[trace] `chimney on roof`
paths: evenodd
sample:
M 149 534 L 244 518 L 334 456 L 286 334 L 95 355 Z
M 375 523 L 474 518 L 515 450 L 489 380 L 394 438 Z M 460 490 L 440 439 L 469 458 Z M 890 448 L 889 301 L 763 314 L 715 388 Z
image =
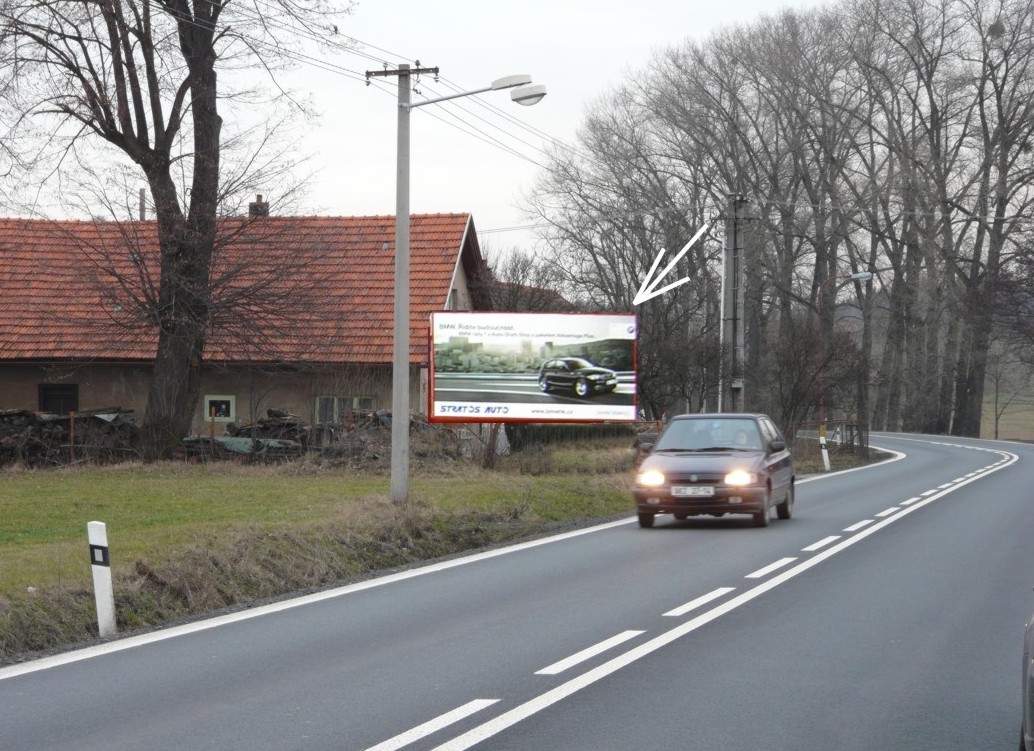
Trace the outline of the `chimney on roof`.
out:
M 267 217 L 269 214 L 269 207 L 267 202 L 263 201 L 263 197 L 262 194 L 256 194 L 256 201 L 249 203 L 249 217 Z

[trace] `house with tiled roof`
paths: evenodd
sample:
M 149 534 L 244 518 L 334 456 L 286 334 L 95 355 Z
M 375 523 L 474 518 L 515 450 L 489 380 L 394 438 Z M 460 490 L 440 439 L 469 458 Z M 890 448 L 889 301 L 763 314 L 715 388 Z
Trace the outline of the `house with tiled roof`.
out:
M 269 408 L 285 409 L 313 423 L 342 421 L 352 409 L 390 409 L 393 342 L 395 217 L 264 216 L 259 211 L 253 216 L 221 220 L 213 261 L 210 297 L 211 324 L 203 365 L 201 401 L 197 408 L 194 430 L 202 430 L 213 413 L 218 421 L 254 421 Z M 0 218 L 0 408 L 66 412 L 114 406 L 144 414 L 158 336 L 149 314 L 157 297 L 158 251 L 155 222 L 50 221 Z M 483 274 L 485 265 L 471 215 L 466 214 L 413 215 L 411 225 L 410 328 L 411 404 L 415 412 L 427 407 L 424 395 L 430 312 L 486 309 L 488 302 L 471 281 Z

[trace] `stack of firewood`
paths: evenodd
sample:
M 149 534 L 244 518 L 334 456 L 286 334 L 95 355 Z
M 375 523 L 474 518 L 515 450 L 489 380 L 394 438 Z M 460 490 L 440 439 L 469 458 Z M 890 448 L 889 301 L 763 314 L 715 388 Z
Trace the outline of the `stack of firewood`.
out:
M 304 447 L 308 445 L 310 428 L 309 424 L 300 417 L 285 410 L 275 409 L 268 409 L 266 417 L 258 420 L 254 423 L 248 423 L 242 424 L 232 423 L 227 426 L 226 433 L 231 436 L 259 439 L 275 439 L 296 441 Z
M 106 462 L 122 460 L 136 456 L 139 431 L 132 416 L 132 412 L 113 407 L 60 415 L 22 410 L 0 410 L 0 466 L 19 463 L 34 467 L 59 465 L 82 461 Z

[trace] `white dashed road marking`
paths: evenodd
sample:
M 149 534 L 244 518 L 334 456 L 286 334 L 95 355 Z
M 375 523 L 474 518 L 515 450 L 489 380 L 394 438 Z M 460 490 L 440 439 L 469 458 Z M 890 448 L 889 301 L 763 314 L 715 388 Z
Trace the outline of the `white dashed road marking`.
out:
M 733 591 L 736 588 L 730 587 L 722 587 L 695 599 L 685 604 L 663 614 L 664 616 L 677 617 L 700 607 Z
M 779 569 L 784 567 L 797 560 L 794 556 L 781 559 L 746 576 L 745 578 L 752 579 L 756 579 L 763 578 L 769 574 Z
M 536 672 L 537 675 L 556 675 L 612 648 L 644 633 L 640 630 L 629 630 L 579 652 L 563 660 L 557 662 Z

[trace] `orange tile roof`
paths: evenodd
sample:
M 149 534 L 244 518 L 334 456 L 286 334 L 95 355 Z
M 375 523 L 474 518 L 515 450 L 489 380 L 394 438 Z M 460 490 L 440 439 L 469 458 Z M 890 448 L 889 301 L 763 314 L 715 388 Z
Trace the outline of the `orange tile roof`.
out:
M 274 217 L 226 219 L 220 222 L 220 240 L 213 254 L 212 327 L 205 360 L 222 362 L 389 363 L 392 359 L 394 281 L 394 216 L 366 217 Z M 0 219 L 0 361 L 109 361 L 154 359 L 157 336 L 137 300 L 157 290 L 158 253 L 155 221 L 121 223 Z M 459 262 L 469 270 L 484 264 L 469 214 L 414 215 L 411 222 L 410 359 L 415 363 L 426 362 L 429 313 L 444 309 Z

